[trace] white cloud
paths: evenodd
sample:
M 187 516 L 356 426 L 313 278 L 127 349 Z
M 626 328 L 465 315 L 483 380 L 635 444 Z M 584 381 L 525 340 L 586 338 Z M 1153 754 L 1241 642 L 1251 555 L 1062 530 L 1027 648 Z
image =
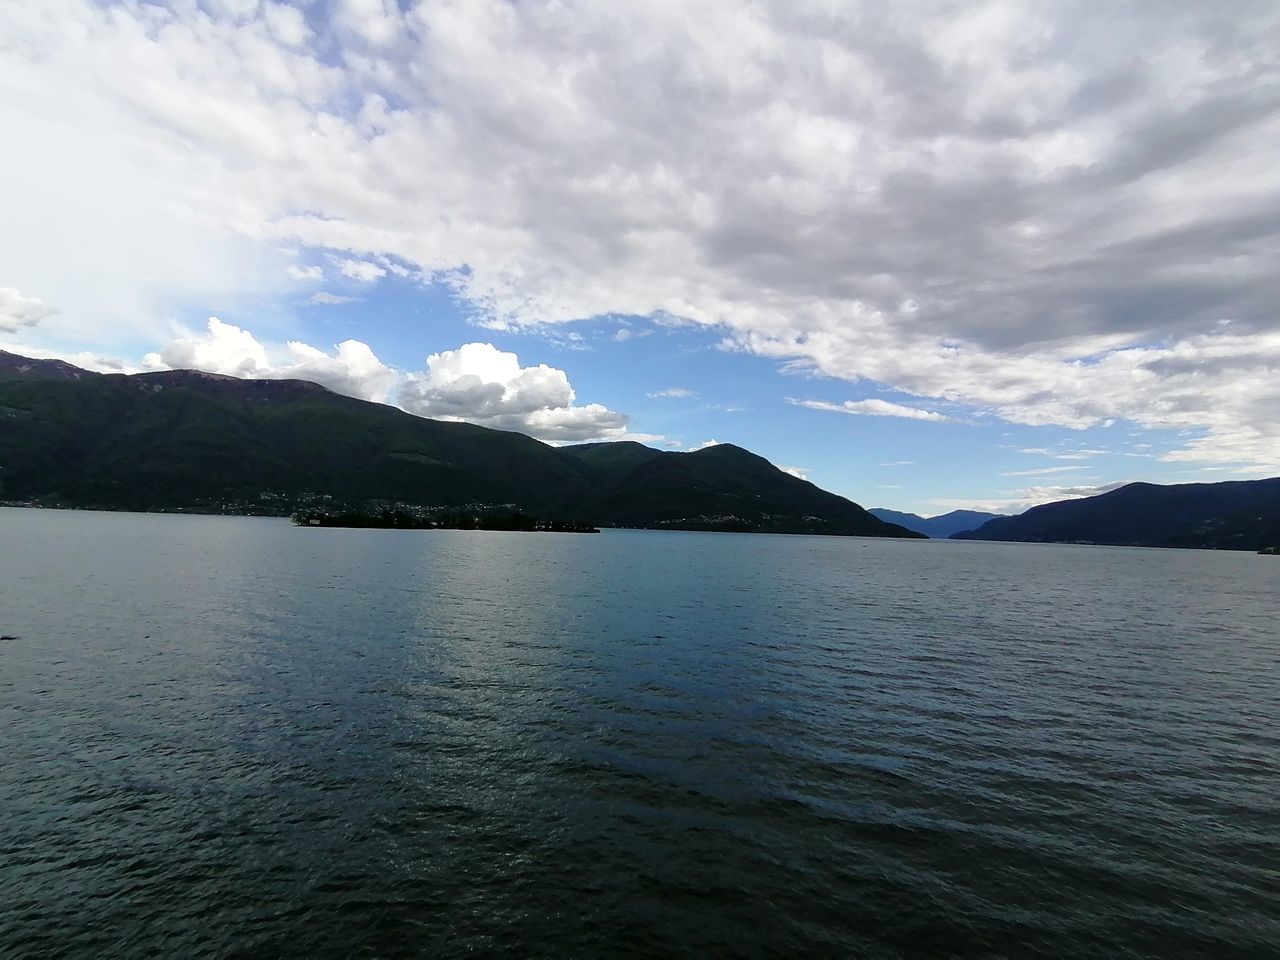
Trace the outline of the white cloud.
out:
M 313 304 L 322 305 L 339 305 L 357 301 L 359 298 L 343 295 L 332 294 L 326 291 L 319 291 L 312 294 L 308 301 Z
M 688 452 L 695 452 L 715 446 L 721 445 L 721 441 L 714 439 L 709 439 L 693 446 L 688 449 Z
M 318 383 L 344 395 L 380 402 L 387 402 L 402 379 L 401 374 L 380 362 L 368 345 L 356 340 L 348 340 L 336 345 L 332 354 L 298 341 L 291 341 L 280 348 L 270 349 L 246 330 L 211 316 L 203 333 L 191 333 L 168 343 L 158 351 L 144 357 L 143 366 L 148 369 L 193 369 L 237 377 L 260 379 L 302 379 Z
M 1065 500 L 1078 499 L 1106 493 L 1126 485 L 1129 481 L 1120 481 L 1093 486 L 1086 485 L 1064 486 L 1037 486 L 1011 491 L 1004 491 L 1005 495 L 987 499 L 934 499 L 929 502 L 946 511 L 961 509 L 998 513 L 1017 513 L 1038 505 Z
M 650 336 L 653 332 L 653 328 L 639 328 L 628 326 L 622 326 L 612 335 L 611 339 L 615 342 L 625 342 L 632 339 Z
M 0 287 L 0 333 L 13 333 L 24 327 L 32 327 L 43 320 L 58 314 L 58 310 L 45 304 L 38 298 L 25 296 L 17 289 L 10 287 Z
M 951 418 L 939 413 L 907 406 L 876 398 L 872 398 L 856 401 L 845 401 L 839 404 L 824 401 L 787 398 L 789 403 L 812 409 L 858 415 L 894 417 L 935 422 L 950 422 Z
M 387 274 L 387 270 L 373 262 L 348 259 L 341 259 L 334 262 L 341 274 L 358 282 L 370 283 L 383 277 Z
M 368 345 L 360 341 L 349 339 L 336 345 L 333 355 L 299 341 L 291 341 L 287 344 L 288 360 L 275 372 L 276 376 L 314 381 L 340 394 L 386 403 L 403 378 L 399 372 L 383 364 Z
M 1037 455 L 1059 460 L 1084 460 L 1099 456 L 1107 455 L 1109 451 L 1101 449 L 1069 449 L 1039 448 L 1022 448 L 1018 452 L 1029 455 Z
M 287 47 L 299 47 L 313 35 L 301 11 L 284 3 L 268 2 L 263 6 L 263 17 L 273 36 Z
M 618 438 L 626 433 L 628 418 L 597 403 L 575 405 L 576 396 L 564 371 L 543 364 L 521 368 L 517 354 L 500 350 L 491 344 L 476 342 L 426 357 L 426 372 L 410 374 L 400 394 L 400 404 L 410 412 L 439 419 L 468 421 L 493 428 L 518 431 L 549 441 L 581 441 Z
M 134 373 L 143 370 L 190 369 L 249 379 L 300 379 L 315 382 L 343 395 L 394 405 L 416 415 L 516 431 L 556 444 L 597 440 L 631 440 L 677 448 L 681 441 L 657 434 L 629 432 L 629 418 L 598 403 L 578 404 L 565 371 L 542 364 L 521 368 L 516 354 L 502 351 L 488 343 L 471 343 L 427 357 L 425 372 L 405 373 L 383 363 L 365 342 L 346 339 L 328 352 L 298 340 L 279 345 L 264 343 L 247 330 L 211 316 L 203 332 L 190 331 L 144 357 L 140 365 L 92 354 L 25 350 L 29 356 L 62 359 L 93 371 Z
M 907 460 L 899 460 L 893 461 L 879 463 L 878 466 L 883 467 L 892 467 L 909 466 L 914 465 L 915 461 Z
M 679 387 L 673 387 L 667 389 L 647 394 L 648 397 L 653 398 L 694 399 L 698 397 L 698 393 L 692 389 Z
M 1080 466 L 1056 466 L 1025 470 L 1005 472 L 1003 475 L 1007 477 L 1030 477 L 1045 476 L 1075 472 L 1079 472 L 1090 468 Z
M 776 464 L 777 468 L 783 472 L 803 480 L 807 480 L 812 468 L 806 467 L 789 466 L 780 464 Z
M 108 347 L 159 326 L 183 304 L 234 305 L 289 291 L 282 243 L 334 255 L 356 281 L 375 282 L 395 264 L 450 286 L 492 324 L 508 326 L 630 314 L 714 327 L 729 345 L 829 376 L 874 382 L 932 401 L 970 405 L 1015 423 L 1083 427 L 1115 420 L 1194 433 L 1168 459 L 1280 466 L 1280 276 L 1274 268 L 1280 111 L 1273 44 L 1280 7 L 1263 3 L 1218 7 L 1167 0 L 1092 8 L 998 0 L 983 4 L 728 2 L 705 7 L 355 1 L 308 7 L 307 18 L 279 3 L 162 4 L 81 0 L 10 0 L 0 8 L 0 131 L 24 149 L 0 151 L 3 282 L 50 297 L 65 313 L 40 329 Z
M 264 346 L 248 331 L 210 316 L 205 332 L 174 340 L 144 358 L 144 364 L 155 369 L 191 369 L 231 376 L 251 378 L 272 376 L 273 368 Z
M 318 265 L 314 265 L 300 266 L 296 264 L 290 264 L 287 268 L 288 275 L 294 279 L 302 281 L 319 281 L 324 279 L 324 270 Z

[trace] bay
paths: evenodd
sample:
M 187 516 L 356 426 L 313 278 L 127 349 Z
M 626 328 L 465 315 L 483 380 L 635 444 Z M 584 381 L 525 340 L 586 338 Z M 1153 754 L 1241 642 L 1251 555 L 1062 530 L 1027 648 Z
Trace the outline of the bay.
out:
M 1280 561 L 1250 554 L 1066 546 L 621 531 L 596 535 L 298 529 L 281 520 L 0 509 L 0 789 L 0 956 L 539 956 L 1056 956 L 1263 957 L 1280 952 Z

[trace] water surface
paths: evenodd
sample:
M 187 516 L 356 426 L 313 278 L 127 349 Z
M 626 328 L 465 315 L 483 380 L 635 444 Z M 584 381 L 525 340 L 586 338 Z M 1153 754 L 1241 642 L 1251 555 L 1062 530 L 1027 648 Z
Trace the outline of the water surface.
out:
M 243 957 L 475 956 L 1262 957 L 1280 954 L 1280 559 L 1218 552 L 621 531 L 593 535 L 295 529 L 283 520 L 0 510 L 0 634 L 0 762 L 0 955 Z

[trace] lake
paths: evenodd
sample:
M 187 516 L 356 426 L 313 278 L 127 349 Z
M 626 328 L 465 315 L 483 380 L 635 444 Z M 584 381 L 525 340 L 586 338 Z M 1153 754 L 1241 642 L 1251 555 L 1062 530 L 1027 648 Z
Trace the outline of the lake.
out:
M 143 515 L 0 509 L 0 634 L 0 911 L 0 956 L 332 957 L 470 956 L 1263 957 L 1280 953 L 1280 559 L 1251 554 L 1067 546 L 625 531 L 595 535 L 303 529 L 277 519 Z

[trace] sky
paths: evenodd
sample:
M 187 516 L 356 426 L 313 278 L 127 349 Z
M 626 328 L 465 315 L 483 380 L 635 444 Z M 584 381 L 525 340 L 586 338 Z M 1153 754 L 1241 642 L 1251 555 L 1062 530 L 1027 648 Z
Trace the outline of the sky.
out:
M 5 0 L 0 14 L 0 349 L 116 372 L 185 368 L 249 377 L 300 377 L 411 412 L 525 432 L 551 443 L 632 439 L 674 451 L 731 441 L 856 502 L 932 515 L 960 507 L 1008 511 L 1140 480 L 1171 483 L 1280 475 L 1280 5 L 1271 0 L 1080 2 L 649 1 L 639 4 L 522 0 L 336 0 L 289 4 L 257 0 Z

